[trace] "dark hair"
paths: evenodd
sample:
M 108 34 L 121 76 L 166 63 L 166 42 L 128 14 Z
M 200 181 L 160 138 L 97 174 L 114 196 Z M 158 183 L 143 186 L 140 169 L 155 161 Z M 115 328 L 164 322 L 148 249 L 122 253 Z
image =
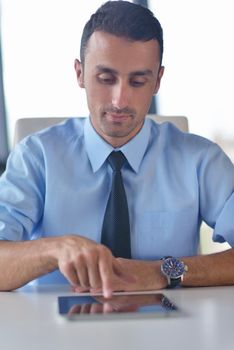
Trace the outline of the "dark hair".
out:
M 90 18 L 83 30 L 80 48 L 80 59 L 83 64 L 85 60 L 85 52 L 88 41 L 93 33 L 96 31 L 101 31 L 134 41 L 147 41 L 154 39 L 158 41 L 160 49 L 160 63 L 162 62 L 163 50 L 163 30 L 158 20 L 150 10 L 142 6 L 126 1 L 108 1 L 101 6 Z

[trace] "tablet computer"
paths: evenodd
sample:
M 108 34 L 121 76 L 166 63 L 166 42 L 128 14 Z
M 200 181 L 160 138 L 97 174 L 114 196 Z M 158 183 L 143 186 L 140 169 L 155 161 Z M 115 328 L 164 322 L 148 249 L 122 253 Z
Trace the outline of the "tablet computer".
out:
M 131 293 L 116 293 L 110 298 L 106 299 L 101 295 L 86 295 L 62 296 L 58 297 L 58 304 L 59 314 L 71 320 L 98 319 L 115 318 L 147 318 L 168 317 L 177 315 L 180 311 L 176 305 L 172 302 L 162 293 L 149 293 L 145 294 Z

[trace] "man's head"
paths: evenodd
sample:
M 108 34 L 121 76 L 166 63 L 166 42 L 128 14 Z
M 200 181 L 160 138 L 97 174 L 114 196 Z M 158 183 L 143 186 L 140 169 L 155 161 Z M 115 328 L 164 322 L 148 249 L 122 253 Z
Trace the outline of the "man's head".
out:
M 94 13 L 86 24 L 83 31 L 80 48 L 80 55 L 81 63 L 84 64 L 85 60 L 85 55 L 88 42 L 92 34 L 96 31 L 100 31 L 108 33 L 118 37 L 121 37 L 131 41 L 142 41 L 157 40 L 160 48 L 160 63 L 162 63 L 163 51 L 163 33 L 162 28 L 158 20 L 154 16 L 152 12 L 144 7 L 125 1 L 109 1 L 104 4 Z
M 157 93 L 164 69 L 161 65 L 163 48 L 162 30 L 159 23 L 150 11 L 143 7 L 124 1 L 111 1 L 103 5 L 91 18 L 84 28 L 81 45 L 81 61 L 75 59 L 75 68 L 79 85 L 86 90 L 87 101 L 90 113 L 91 123 L 100 136 L 114 147 L 119 147 L 131 140 L 141 129 L 153 95 Z

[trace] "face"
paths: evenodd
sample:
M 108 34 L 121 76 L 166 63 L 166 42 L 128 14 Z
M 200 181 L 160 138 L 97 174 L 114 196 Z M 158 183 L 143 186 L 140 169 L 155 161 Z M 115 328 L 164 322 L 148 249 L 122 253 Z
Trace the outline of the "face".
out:
M 160 86 L 160 81 L 163 74 L 163 67 L 160 67 L 160 54 L 158 42 L 154 39 L 146 42 L 134 41 L 133 42 L 101 31 L 93 32 L 86 49 L 84 66 L 77 59 L 75 62 L 75 68 L 79 85 L 86 90 L 87 101 L 92 124 L 98 133 L 103 138 L 114 147 L 119 147 L 126 143 L 138 133 L 142 126 L 150 105 L 152 96 L 157 93 Z

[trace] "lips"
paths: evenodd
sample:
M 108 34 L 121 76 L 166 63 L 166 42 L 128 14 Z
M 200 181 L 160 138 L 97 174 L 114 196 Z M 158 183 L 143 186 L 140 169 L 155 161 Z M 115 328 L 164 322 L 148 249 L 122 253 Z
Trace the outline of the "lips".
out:
M 107 119 L 114 122 L 122 122 L 128 119 L 131 116 L 128 114 L 117 114 L 111 113 L 107 113 L 105 114 Z

